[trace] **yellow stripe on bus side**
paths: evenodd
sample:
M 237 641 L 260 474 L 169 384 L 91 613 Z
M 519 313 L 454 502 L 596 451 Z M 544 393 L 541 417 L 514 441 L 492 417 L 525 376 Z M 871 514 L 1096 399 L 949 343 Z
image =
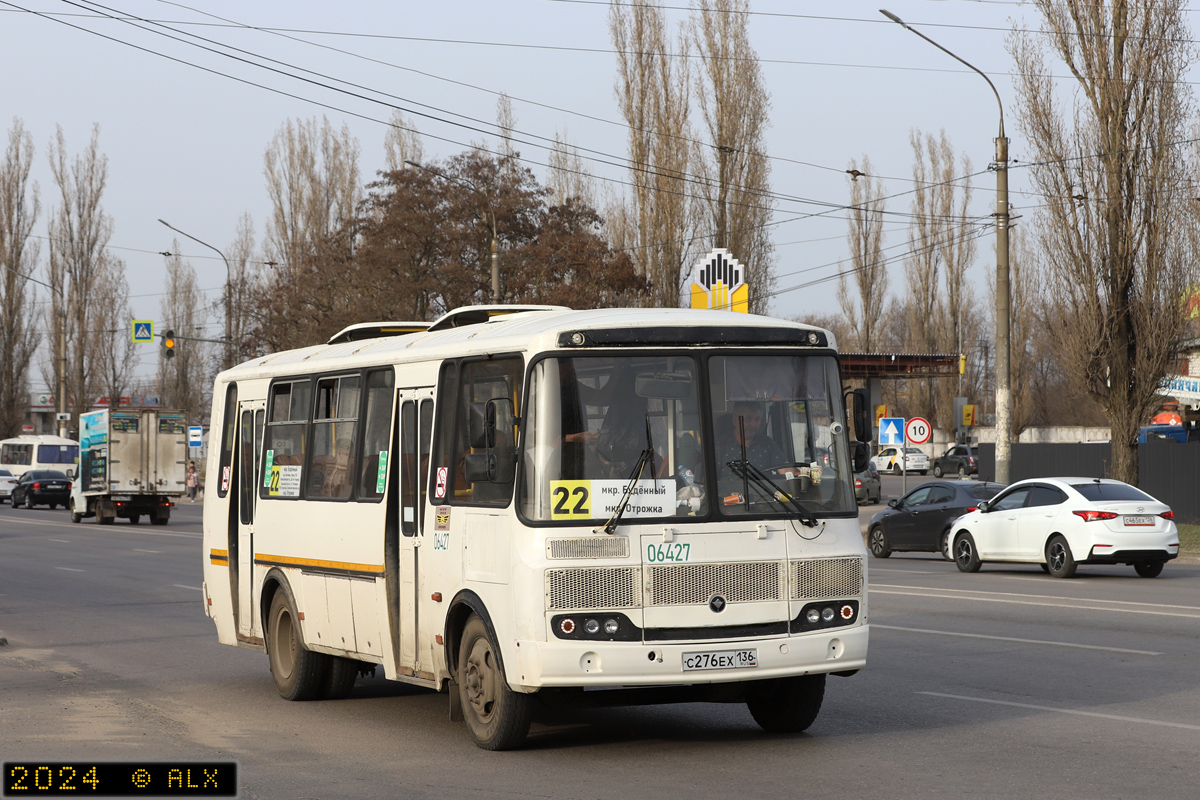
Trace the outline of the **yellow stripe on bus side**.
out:
M 228 566 L 228 550 L 222 550 L 212 549 L 210 552 L 210 563 L 219 566 Z
M 325 568 L 361 572 L 380 575 L 384 575 L 384 567 L 380 565 L 365 564 L 290 557 L 260 553 L 255 558 L 255 563 L 274 564 L 280 564 L 292 566 Z

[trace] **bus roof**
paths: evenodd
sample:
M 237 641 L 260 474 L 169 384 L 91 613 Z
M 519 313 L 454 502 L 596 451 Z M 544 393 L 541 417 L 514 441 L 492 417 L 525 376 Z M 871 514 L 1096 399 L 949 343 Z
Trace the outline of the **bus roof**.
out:
M 379 338 L 344 338 L 335 334 L 332 344 L 321 344 L 254 358 L 217 375 L 218 382 L 290 374 L 298 371 L 321 372 L 388 362 L 425 361 L 466 355 L 614 346 L 652 346 L 750 344 L 777 346 L 837 347 L 833 335 L 824 329 L 776 318 L 733 312 L 685 309 L 635 308 L 572 310 L 559 307 L 517 307 L 499 314 L 496 306 L 457 308 L 429 326 L 438 330 L 383 332 Z M 385 323 L 369 323 L 344 329 L 357 333 Z M 455 326 L 438 324 L 448 319 L 464 320 Z

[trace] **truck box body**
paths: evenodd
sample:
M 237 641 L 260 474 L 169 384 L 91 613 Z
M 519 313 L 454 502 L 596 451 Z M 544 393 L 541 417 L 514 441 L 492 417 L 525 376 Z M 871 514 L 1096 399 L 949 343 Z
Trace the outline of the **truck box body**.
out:
M 73 515 L 85 516 L 99 515 L 103 523 L 118 515 L 135 520 L 135 515 L 146 514 L 161 525 L 169 515 L 171 501 L 186 492 L 187 448 L 186 418 L 182 412 L 146 410 L 101 410 L 81 414 L 80 437 L 80 473 L 72 509 Z

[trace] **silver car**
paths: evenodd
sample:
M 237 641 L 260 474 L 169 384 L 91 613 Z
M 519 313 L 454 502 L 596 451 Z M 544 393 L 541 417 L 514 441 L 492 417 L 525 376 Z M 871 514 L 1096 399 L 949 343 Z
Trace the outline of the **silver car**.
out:
M 11 496 L 13 489 L 19 480 L 8 470 L 0 467 L 0 502 L 11 501 Z

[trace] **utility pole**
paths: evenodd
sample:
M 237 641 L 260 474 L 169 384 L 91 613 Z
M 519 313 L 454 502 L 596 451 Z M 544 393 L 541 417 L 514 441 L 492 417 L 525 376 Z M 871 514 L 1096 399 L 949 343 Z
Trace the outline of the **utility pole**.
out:
M 995 429 L 996 435 L 994 480 L 1000 483 L 1009 483 L 1012 431 L 1010 373 L 1010 316 L 1011 312 L 1009 262 L 1009 211 L 1007 162 L 1008 158 L 1008 142 L 1004 130 L 1003 106 L 999 94 L 991 80 L 979 69 L 923 34 L 912 28 L 891 12 L 881 9 L 883 15 L 931 44 L 983 77 L 995 95 L 999 108 L 999 130 L 995 142 L 995 169 L 997 182 L 996 211 L 994 215 L 996 222 L 996 355 Z

